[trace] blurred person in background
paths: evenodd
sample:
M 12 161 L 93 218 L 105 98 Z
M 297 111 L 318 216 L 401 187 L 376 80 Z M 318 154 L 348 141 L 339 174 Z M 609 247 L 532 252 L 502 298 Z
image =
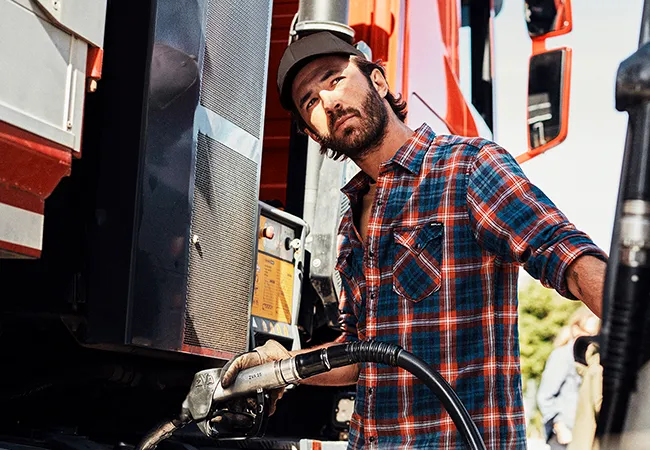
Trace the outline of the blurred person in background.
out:
M 603 370 L 600 364 L 600 357 L 598 345 L 594 343 L 590 343 L 585 352 L 583 363 L 576 363 L 577 370 L 582 379 L 578 394 L 578 401 L 573 432 L 573 439 L 567 448 L 570 450 L 600 450 L 599 442 L 595 438 L 597 423 L 597 418 L 601 408 L 603 396 L 602 391 L 602 382 Z
M 567 326 L 559 332 L 555 342 L 556 347 L 550 355 L 546 363 L 537 395 L 538 408 L 542 414 L 548 443 L 551 450 L 565 449 L 572 440 L 578 400 L 578 393 L 582 380 L 580 375 L 576 369 L 573 352 L 574 341 L 579 337 L 598 334 L 600 321 L 593 313 L 583 306 L 573 314 Z

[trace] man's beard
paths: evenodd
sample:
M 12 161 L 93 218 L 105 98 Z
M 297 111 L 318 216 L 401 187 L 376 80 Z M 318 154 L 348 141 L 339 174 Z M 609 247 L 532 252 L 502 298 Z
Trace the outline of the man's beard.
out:
M 340 118 L 347 115 L 354 115 L 360 122 L 358 126 L 349 126 L 343 125 L 339 131 L 342 136 L 335 136 L 331 133 L 326 136 L 317 135 L 321 145 L 321 152 L 326 153 L 329 149 L 335 159 L 344 156 L 354 160 L 359 160 L 378 147 L 382 142 L 385 136 L 388 119 L 387 111 L 383 100 L 375 89 L 371 87 L 362 106 L 362 111 L 352 108 L 337 110 L 329 119 L 329 128 L 333 131 L 336 121 Z

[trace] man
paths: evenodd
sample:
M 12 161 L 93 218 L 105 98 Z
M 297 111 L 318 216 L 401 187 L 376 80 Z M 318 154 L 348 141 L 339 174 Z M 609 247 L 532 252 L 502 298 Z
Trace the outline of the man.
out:
M 325 32 L 302 38 L 289 46 L 280 63 L 277 83 L 283 106 L 293 112 L 306 133 L 337 157 L 349 157 L 363 170 L 343 190 L 352 203 L 340 226 L 341 243 L 337 267 L 343 278 L 344 294 L 340 305 L 342 334 L 338 342 L 360 339 L 374 339 L 397 344 L 427 361 L 454 387 L 482 434 L 488 449 L 525 447 L 525 425 L 522 402 L 517 323 L 517 282 L 519 265 L 565 296 L 582 300 L 591 310 L 600 315 L 606 255 L 583 233 L 576 230 L 545 195 L 528 181 L 512 157 L 498 145 L 483 139 L 436 135 L 426 124 L 414 131 L 404 124 L 405 103 L 391 94 L 382 68 L 366 60 L 356 48 Z M 309 380 L 305 384 L 346 385 L 357 383 L 357 395 L 350 430 L 349 448 L 462 448 L 460 438 L 450 418 L 435 397 L 421 382 L 402 370 L 374 363 L 337 369 Z M 243 368 L 290 356 L 278 343 L 271 342 L 230 362 L 221 379 L 225 387 L 231 384 L 237 372 Z

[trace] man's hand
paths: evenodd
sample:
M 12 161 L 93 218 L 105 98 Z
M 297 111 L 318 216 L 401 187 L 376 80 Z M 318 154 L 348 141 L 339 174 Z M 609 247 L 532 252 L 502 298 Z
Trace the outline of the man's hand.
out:
M 602 319 L 602 306 L 606 269 L 606 263 L 596 257 L 589 255 L 584 255 L 577 258 L 569 267 L 566 272 L 566 278 L 569 290 L 573 295 L 579 299 L 597 316 Z
M 572 440 L 572 432 L 565 424 L 561 422 L 553 423 L 553 430 L 556 435 L 558 443 L 562 445 L 568 445 Z
M 239 372 L 245 369 L 263 364 L 268 362 L 287 359 L 293 355 L 275 340 L 268 340 L 263 346 L 255 348 L 252 352 L 242 354 L 230 360 L 223 368 L 221 374 L 221 385 L 226 388 L 233 384 Z M 281 398 L 284 393 L 284 388 L 268 392 L 271 400 L 269 415 L 272 415 L 275 411 L 276 402 Z

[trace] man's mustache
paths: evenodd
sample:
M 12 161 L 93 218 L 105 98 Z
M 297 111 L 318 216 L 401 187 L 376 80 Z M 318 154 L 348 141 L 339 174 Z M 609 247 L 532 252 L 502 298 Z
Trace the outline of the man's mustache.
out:
M 336 123 L 341 117 L 349 115 L 353 115 L 359 117 L 361 116 L 360 111 L 354 108 L 347 108 L 349 109 L 335 111 L 335 113 L 331 114 L 329 118 L 329 127 L 332 132 Z

